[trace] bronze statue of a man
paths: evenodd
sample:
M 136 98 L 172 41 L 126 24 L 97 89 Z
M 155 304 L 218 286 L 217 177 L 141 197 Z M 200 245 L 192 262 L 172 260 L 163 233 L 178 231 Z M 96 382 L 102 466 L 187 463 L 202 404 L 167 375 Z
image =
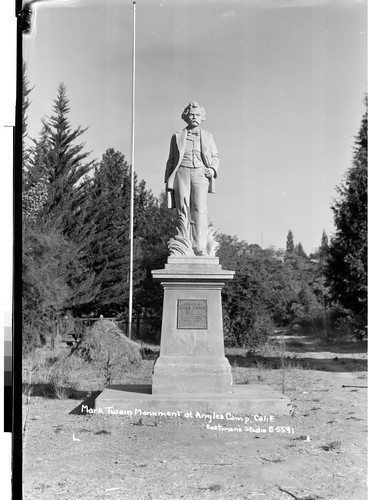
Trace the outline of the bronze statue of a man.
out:
M 165 177 L 166 189 L 168 193 L 168 208 L 176 208 L 181 219 L 187 220 L 189 227 L 188 236 L 194 255 L 209 255 L 207 201 L 207 192 L 214 193 L 214 180 L 217 176 L 219 165 L 219 155 L 212 134 L 200 128 L 200 124 L 205 120 L 205 110 L 196 102 L 192 102 L 183 110 L 182 119 L 187 123 L 187 127 L 173 135 L 171 140 L 169 158 L 166 165 Z

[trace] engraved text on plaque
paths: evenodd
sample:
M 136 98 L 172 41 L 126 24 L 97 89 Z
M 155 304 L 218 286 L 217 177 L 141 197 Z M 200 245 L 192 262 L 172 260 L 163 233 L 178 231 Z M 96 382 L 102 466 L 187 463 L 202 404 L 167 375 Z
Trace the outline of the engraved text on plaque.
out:
M 177 329 L 207 329 L 207 299 L 178 299 L 177 322 Z

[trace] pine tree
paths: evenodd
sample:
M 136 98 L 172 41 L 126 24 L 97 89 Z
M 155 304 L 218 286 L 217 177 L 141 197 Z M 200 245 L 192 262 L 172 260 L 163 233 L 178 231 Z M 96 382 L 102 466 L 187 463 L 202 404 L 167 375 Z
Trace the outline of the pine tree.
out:
M 22 169 L 25 170 L 27 169 L 29 158 L 30 153 L 29 148 L 26 142 L 28 136 L 27 127 L 27 111 L 31 103 L 29 99 L 29 95 L 34 87 L 30 88 L 29 83 L 26 72 L 26 64 L 27 63 L 23 62 L 22 69 Z
M 39 140 L 33 139 L 33 145 L 29 150 L 29 156 L 27 160 L 27 166 L 23 167 L 22 192 L 22 208 L 24 221 L 28 223 L 34 223 L 41 213 L 47 202 L 48 195 L 47 157 L 49 150 L 48 142 L 46 136 L 45 129 L 42 129 Z
M 287 235 L 286 248 L 286 252 L 290 253 L 294 252 L 295 247 L 294 245 L 294 241 L 293 234 L 291 230 L 289 230 Z
M 94 277 L 92 288 L 96 290 L 95 297 L 77 306 L 79 313 L 95 312 L 95 314 L 114 315 L 125 312 L 128 302 L 129 249 L 129 225 L 130 177 L 130 167 L 127 163 L 123 154 L 111 148 L 104 153 L 101 161 L 97 167 L 93 178 L 84 185 L 85 193 L 77 215 L 73 229 L 73 237 L 78 244 L 81 252 L 85 257 L 83 261 L 85 267 Z
M 46 163 L 45 167 L 48 185 L 48 198 L 43 210 L 43 217 L 48 220 L 52 228 L 59 227 L 62 232 L 67 235 L 71 232 L 74 222 L 75 213 L 81 202 L 81 196 L 84 192 L 83 181 L 85 177 L 95 166 L 95 161 L 86 161 L 90 153 L 83 151 L 84 144 L 75 145 L 75 141 L 87 130 L 79 127 L 73 130 L 68 119 L 70 109 L 65 86 L 62 82 L 58 88 L 57 95 L 53 107 L 53 114 L 44 121 L 45 134 L 47 142 L 48 151 L 45 159 Z
M 362 119 L 360 130 L 355 140 L 352 165 L 348 170 L 343 182 L 337 189 L 339 196 L 332 207 L 336 229 L 336 234 L 332 237 L 329 250 L 327 276 L 331 287 L 333 299 L 351 313 L 361 332 L 366 324 L 367 308 L 367 99 L 365 99 L 366 110 Z
M 296 246 L 294 250 L 295 254 L 301 257 L 306 258 L 307 256 L 304 250 L 301 242 L 299 242 L 297 246 Z
M 329 240 L 325 230 L 324 229 L 322 235 L 321 239 L 321 243 L 318 252 L 321 257 L 322 258 L 326 258 L 328 254 L 329 250 Z
M 44 164 L 40 157 L 46 153 L 43 140 L 35 141 L 33 147 L 27 144 L 28 135 L 27 126 L 28 117 L 27 116 L 27 111 L 31 103 L 29 99 L 29 95 L 34 87 L 30 88 L 26 72 L 26 64 L 23 62 L 22 71 L 22 212 L 24 220 L 29 223 L 34 221 L 46 202 L 47 196 L 47 186 L 46 179 L 42 174 L 42 168 L 37 167 Z

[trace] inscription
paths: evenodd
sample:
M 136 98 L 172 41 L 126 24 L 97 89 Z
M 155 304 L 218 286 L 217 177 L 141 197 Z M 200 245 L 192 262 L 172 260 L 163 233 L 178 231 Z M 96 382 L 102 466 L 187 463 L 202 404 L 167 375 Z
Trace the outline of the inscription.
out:
M 207 329 L 207 299 L 178 299 L 177 324 L 177 329 Z

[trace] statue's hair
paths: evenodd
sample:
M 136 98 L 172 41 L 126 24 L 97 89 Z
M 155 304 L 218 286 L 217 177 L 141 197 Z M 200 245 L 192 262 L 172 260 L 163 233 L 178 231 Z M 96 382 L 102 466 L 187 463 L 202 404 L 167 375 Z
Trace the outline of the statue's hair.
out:
M 204 121 L 206 116 L 205 111 L 206 110 L 195 101 L 191 101 L 186 107 L 183 112 L 181 116 L 182 119 L 187 123 L 188 123 L 188 116 L 192 108 L 198 108 L 201 114 L 201 118 L 203 122 Z

